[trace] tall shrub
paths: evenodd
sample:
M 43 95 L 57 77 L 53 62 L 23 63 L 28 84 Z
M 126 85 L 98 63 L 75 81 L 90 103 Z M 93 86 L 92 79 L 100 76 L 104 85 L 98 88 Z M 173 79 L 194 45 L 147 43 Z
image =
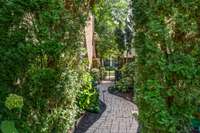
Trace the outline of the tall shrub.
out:
M 142 126 L 142 133 L 189 133 L 191 129 L 191 119 L 197 107 L 197 103 L 196 102 L 200 95 L 199 86 L 200 88 L 200 79 L 199 75 L 200 69 L 200 45 L 199 47 L 200 39 L 200 18 L 199 14 L 200 8 L 200 1 L 196 0 L 190 1 L 186 0 L 178 1 L 170 1 L 166 0 L 162 1 L 148 0 L 133 0 L 133 13 L 135 25 L 135 36 L 134 45 L 137 55 L 136 81 L 137 97 L 137 101 L 139 109 L 139 119 Z
M 57 132 L 61 133 L 68 131 L 74 122 L 77 111 L 76 100 L 81 84 L 79 84 L 81 74 L 80 72 L 84 70 L 84 66 L 79 60 L 81 48 L 83 47 L 83 38 L 82 31 L 87 14 L 83 7 L 88 7 L 86 3 L 58 0 L 36 0 L 32 1 L 22 0 L 8 0 L 4 1 L 0 1 L 0 83 L 0 124 L 4 126 L 7 123 L 15 124 L 16 128 L 19 132 L 44 132 L 42 133 Z

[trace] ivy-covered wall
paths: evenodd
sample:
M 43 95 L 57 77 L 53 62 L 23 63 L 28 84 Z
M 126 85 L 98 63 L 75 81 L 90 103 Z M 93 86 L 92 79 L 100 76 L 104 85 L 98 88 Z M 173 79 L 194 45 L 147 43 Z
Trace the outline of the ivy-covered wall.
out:
M 139 109 L 139 120 L 142 128 L 141 129 L 143 133 L 187 133 L 191 132 L 191 120 L 194 114 L 197 110 L 197 106 L 200 96 L 200 63 L 200 17 L 199 13 L 200 9 L 200 0 L 183 0 L 179 1 L 161 0 L 133 0 L 133 13 L 135 26 L 134 27 L 135 30 L 134 45 L 137 54 L 136 69 L 136 80 L 137 102 Z

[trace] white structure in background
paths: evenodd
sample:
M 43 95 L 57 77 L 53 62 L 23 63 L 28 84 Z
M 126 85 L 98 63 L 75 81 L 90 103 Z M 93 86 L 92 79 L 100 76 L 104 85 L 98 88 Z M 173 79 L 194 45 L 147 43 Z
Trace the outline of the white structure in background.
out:
M 89 16 L 86 24 L 85 30 L 86 44 L 86 45 L 88 57 L 89 63 L 89 68 L 90 68 L 92 67 L 93 57 L 96 57 L 95 52 L 95 46 L 94 41 L 95 43 L 94 38 L 94 17 L 91 12 L 90 14 L 89 12 Z

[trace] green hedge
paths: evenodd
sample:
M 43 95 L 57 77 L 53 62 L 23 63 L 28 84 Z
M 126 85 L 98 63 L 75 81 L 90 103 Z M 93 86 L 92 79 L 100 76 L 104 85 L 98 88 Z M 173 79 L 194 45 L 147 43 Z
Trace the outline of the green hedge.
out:
M 73 125 L 79 109 L 76 102 L 79 92 L 82 87 L 81 78 L 85 71 L 85 64 L 81 64 L 80 59 L 80 53 L 83 47 L 84 37 L 82 33 L 84 29 L 84 25 L 86 18 L 86 12 L 82 11 L 80 2 L 72 4 L 76 7 L 76 12 L 72 12 L 71 10 L 65 8 L 66 4 L 65 1 L 57 0 L 35 0 L 31 1 L 23 0 L 7 0 L 5 1 L 0 1 L 0 73 L 0 123 L 1 131 L 5 133 L 6 131 L 5 127 L 12 127 L 14 132 L 16 130 L 21 133 L 23 132 L 45 133 L 56 132 L 63 133 L 68 131 Z
M 142 133 L 186 133 L 191 132 L 191 120 L 197 109 L 197 100 L 200 95 L 200 76 L 199 78 L 200 70 L 200 45 L 199 47 L 200 39 L 200 23 L 199 18 L 200 4 L 200 0 L 184 0 L 180 1 L 158 0 L 133 0 L 133 10 L 135 26 L 135 33 L 134 45 L 137 54 L 136 69 L 135 78 L 136 76 L 137 101 L 140 113 L 139 114 L 139 120 L 142 126 Z

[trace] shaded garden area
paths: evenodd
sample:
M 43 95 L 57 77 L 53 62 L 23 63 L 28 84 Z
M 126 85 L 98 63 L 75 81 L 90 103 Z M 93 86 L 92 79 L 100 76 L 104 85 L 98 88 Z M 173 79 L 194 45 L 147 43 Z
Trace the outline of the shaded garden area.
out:
M 200 45 L 200 17 L 199 13 L 200 9 L 200 0 L 183 0 L 179 1 L 153 0 L 37 0 L 5 0 L 0 2 L 0 133 L 69 133 L 73 131 L 77 122 L 81 116 L 87 112 L 94 113 L 98 116 L 95 120 L 99 119 L 105 104 L 99 99 L 101 93 L 97 86 L 103 80 L 113 80 L 114 85 L 108 89 L 110 93 L 127 98 L 138 106 L 139 114 L 131 114 L 138 119 L 140 127 L 141 133 L 196 133 L 200 132 Z

